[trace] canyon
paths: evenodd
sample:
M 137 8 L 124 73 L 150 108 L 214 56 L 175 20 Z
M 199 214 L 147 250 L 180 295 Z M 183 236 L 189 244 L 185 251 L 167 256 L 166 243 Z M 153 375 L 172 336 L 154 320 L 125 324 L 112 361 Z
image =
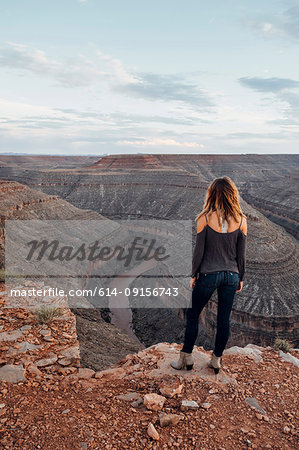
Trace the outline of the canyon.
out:
M 6 192 L 0 199 L 2 225 L 7 217 L 26 218 L 47 218 L 68 219 L 84 217 L 88 220 L 103 217 L 116 223 L 121 219 L 140 220 L 144 223 L 148 220 L 191 220 L 193 224 L 193 245 L 195 236 L 194 217 L 201 210 L 206 189 L 211 180 L 218 176 L 228 175 L 235 181 L 240 191 L 242 208 L 248 219 L 247 271 L 243 291 L 236 296 L 231 318 L 231 335 L 228 345 L 244 345 L 251 343 L 264 346 L 272 345 L 276 338 L 288 339 L 296 348 L 299 344 L 298 327 L 298 299 L 297 295 L 298 273 L 298 207 L 296 193 L 298 189 L 298 155 L 112 155 L 101 158 L 85 157 L 72 161 L 71 157 L 65 157 L 59 160 L 44 157 L 44 164 L 41 158 L 32 157 L 24 164 L 24 157 L 18 161 L 16 157 L 8 156 L 0 158 L 0 177 L 3 181 L 1 185 Z M 139 341 L 146 346 L 162 342 L 182 342 L 184 327 L 184 309 L 135 308 L 131 303 L 133 329 Z M 197 344 L 211 350 L 215 333 L 216 299 L 215 294 L 202 314 L 200 321 L 200 331 Z M 169 279 L 158 280 L 161 286 L 179 286 L 182 297 L 187 301 L 190 293 L 187 280 Z M 86 309 L 80 312 L 82 319 L 94 324 L 93 316 L 109 319 L 109 307 L 100 310 Z M 136 277 L 130 285 L 139 288 L 145 284 L 144 277 Z M 145 272 L 149 276 L 154 275 L 154 268 Z M 30 207 L 25 206 L 28 201 L 33 203 Z
M 80 221 L 88 223 L 105 219 L 94 211 L 79 209 L 57 196 L 50 196 L 41 192 L 15 182 L 9 182 L 1 180 L 0 186 L 0 265 L 3 270 L 5 263 L 5 225 L 8 220 L 30 221 L 32 220 L 53 221 L 67 220 L 76 222 Z M 83 297 L 78 297 L 72 310 L 76 316 L 77 335 L 80 342 L 81 364 L 96 369 L 105 368 L 114 363 L 127 354 L 139 350 L 143 346 L 107 321 L 107 314 L 91 304 Z M 19 302 L 15 305 L 11 304 L 7 306 L 15 306 L 14 312 L 24 306 L 26 310 L 31 311 L 30 305 L 24 305 Z M 31 298 L 36 309 L 44 304 L 43 299 Z M 16 241 L 14 252 L 18 259 L 18 244 Z M 110 343 L 110 351 L 106 349 L 107 339 Z M 51 284 L 51 279 L 48 277 L 47 281 Z M 37 278 L 36 283 L 42 281 Z M 52 284 L 53 288 L 58 287 Z M 75 279 L 71 279 L 72 284 Z

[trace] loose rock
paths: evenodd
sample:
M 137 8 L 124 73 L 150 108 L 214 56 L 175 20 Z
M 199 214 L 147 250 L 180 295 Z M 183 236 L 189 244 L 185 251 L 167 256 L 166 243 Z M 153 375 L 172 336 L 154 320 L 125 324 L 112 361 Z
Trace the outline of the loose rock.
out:
M 8 332 L 4 332 L 0 333 L 0 341 L 15 341 L 21 337 L 23 336 L 23 332 L 20 330 L 13 330 L 15 331 Z
M 144 397 L 144 403 L 146 407 L 150 410 L 159 411 L 163 408 L 166 398 L 157 394 L 153 394 L 155 393 L 151 394 L 146 394 Z
M 148 427 L 147 432 L 150 437 L 155 440 L 159 440 L 159 435 L 157 431 L 152 423 L 149 423 Z
M 256 410 L 262 414 L 262 415 L 266 415 L 266 413 L 264 409 L 260 406 L 256 398 L 253 398 L 247 397 L 245 400 L 251 407 L 252 408 Z
M 202 404 L 201 403 L 201 407 L 204 409 L 209 409 L 211 407 L 211 403 L 206 402 Z
M 182 400 L 181 407 L 182 410 L 194 409 L 198 409 L 199 407 L 198 403 L 196 401 L 190 400 Z
M 43 367 L 54 364 L 57 360 L 58 358 L 56 354 L 52 353 L 51 352 L 48 358 L 44 358 L 40 360 L 34 362 L 37 367 Z
M 183 417 L 183 416 L 176 414 L 167 414 L 160 417 L 160 425 L 161 427 L 165 427 L 169 425 L 176 425 Z
M 25 375 L 25 370 L 23 366 L 24 365 L 17 365 L 7 364 L 7 365 L 0 367 L 0 380 L 12 383 L 17 383 L 26 380 Z
M 183 386 L 178 379 L 173 379 L 175 380 L 164 381 L 160 386 L 159 390 L 162 395 L 166 397 L 171 398 L 178 394 L 180 394 L 182 392 Z
M 89 379 L 95 376 L 95 371 L 91 369 L 87 368 L 79 368 L 77 376 L 79 377 L 77 378 Z
M 131 392 L 124 394 L 120 394 L 116 396 L 116 399 L 124 401 L 129 401 L 127 402 L 135 401 L 141 398 L 139 394 L 135 392 Z

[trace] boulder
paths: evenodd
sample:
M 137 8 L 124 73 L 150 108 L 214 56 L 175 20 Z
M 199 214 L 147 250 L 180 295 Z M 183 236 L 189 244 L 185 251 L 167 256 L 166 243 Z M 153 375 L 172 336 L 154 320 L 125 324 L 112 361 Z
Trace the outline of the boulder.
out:
M 26 370 L 31 374 L 35 376 L 40 376 L 42 373 L 35 364 L 31 362 L 27 365 Z
M 7 365 L 0 367 L 0 380 L 12 383 L 16 383 L 21 382 L 26 380 L 25 375 L 25 370 L 23 366 L 24 365 L 19 365 L 7 364 Z
M 168 381 L 167 380 L 162 383 L 159 388 L 160 393 L 164 396 L 170 398 L 174 397 L 176 395 L 181 393 L 182 392 L 183 386 L 178 379 L 172 379 Z
M 130 392 L 128 393 L 116 395 L 116 399 L 124 401 L 132 402 L 141 399 L 140 395 L 136 392 Z
M 182 410 L 194 409 L 198 409 L 199 407 L 198 403 L 196 401 L 190 400 L 182 400 L 181 407 Z
M 95 371 L 91 369 L 87 368 L 79 368 L 77 376 L 79 377 L 77 378 L 89 379 L 95 376 Z
M 49 354 L 48 358 L 45 358 L 35 361 L 35 365 L 38 367 L 45 367 L 54 364 L 57 360 L 58 359 L 57 355 L 52 352 L 52 353 Z
M 20 330 L 13 330 L 15 331 L 8 332 L 4 332 L 0 333 L 0 342 L 3 341 L 15 341 L 21 337 L 23 336 L 23 332 Z
M 75 345 L 62 350 L 60 352 L 58 356 L 58 363 L 63 366 L 71 365 L 71 364 L 79 366 L 80 362 L 80 355 L 79 346 Z
M 146 394 L 144 397 L 144 404 L 147 408 L 148 409 L 155 411 L 159 411 L 163 408 L 166 398 L 160 395 L 153 393 L 149 394 Z
M 297 367 L 299 367 L 299 359 L 294 356 L 290 353 L 284 353 L 284 352 L 280 350 L 279 353 L 281 357 L 281 359 L 287 362 L 289 362 L 293 364 Z
M 176 425 L 182 418 L 183 420 L 183 416 L 176 414 L 165 414 L 160 417 L 160 425 L 161 427 L 165 427 L 171 425 Z
M 11 347 L 10 348 L 8 352 L 8 355 L 13 354 L 17 354 L 24 353 L 28 351 L 35 350 L 42 347 L 42 345 L 40 345 L 32 344 L 26 341 L 24 341 L 19 344 L 19 348 L 17 349 L 15 349 Z
M 95 377 L 95 378 L 99 379 L 105 376 L 108 376 L 114 378 L 122 378 L 126 376 L 126 371 L 122 368 L 110 368 L 112 369 L 107 369 L 102 371 L 96 372 Z
M 155 440 L 159 440 L 159 435 L 157 431 L 152 423 L 149 423 L 148 427 L 147 432 L 150 437 Z

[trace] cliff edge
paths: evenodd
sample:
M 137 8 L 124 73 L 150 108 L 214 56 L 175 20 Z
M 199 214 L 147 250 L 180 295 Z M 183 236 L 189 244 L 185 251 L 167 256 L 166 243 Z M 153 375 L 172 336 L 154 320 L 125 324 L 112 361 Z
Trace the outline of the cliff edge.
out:
M 195 366 L 192 371 L 177 371 L 171 368 L 170 361 L 177 358 L 181 346 L 177 344 L 160 343 L 126 356 L 110 368 L 96 372 L 89 368 L 80 367 L 80 351 L 77 339 L 75 317 L 68 308 L 66 302 L 61 304 L 61 314 L 42 325 L 35 319 L 32 311 L 5 308 L 5 297 L 2 291 L 0 322 L 0 430 L 1 442 L 4 449 L 113 449 L 168 448 L 191 449 L 243 449 L 247 448 L 296 449 L 298 421 L 297 401 L 299 356 L 297 349 L 287 353 L 250 344 L 245 347 L 232 347 L 226 350 L 223 357 L 223 368 L 217 376 L 207 365 L 212 353 L 197 346 L 194 351 Z M 105 351 L 109 353 L 110 341 L 106 340 Z

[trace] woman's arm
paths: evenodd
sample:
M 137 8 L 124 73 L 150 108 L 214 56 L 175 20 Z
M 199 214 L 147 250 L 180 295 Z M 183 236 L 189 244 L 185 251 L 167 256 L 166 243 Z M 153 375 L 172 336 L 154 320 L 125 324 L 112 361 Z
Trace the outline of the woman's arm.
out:
M 246 266 L 246 257 L 247 235 L 247 223 L 246 218 L 243 218 L 241 229 L 242 233 L 239 234 L 237 242 L 237 256 L 236 256 L 239 273 L 239 284 L 238 288 L 235 292 L 239 292 L 242 290 L 244 277 L 245 276 Z
M 193 253 L 192 262 L 192 278 L 191 282 L 192 287 L 194 286 L 194 282 L 192 282 L 192 280 L 195 280 L 197 275 L 199 272 L 204 252 L 205 247 L 206 225 L 206 221 L 205 216 L 201 216 L 197 221 L 197 232 L 195 245 Z

